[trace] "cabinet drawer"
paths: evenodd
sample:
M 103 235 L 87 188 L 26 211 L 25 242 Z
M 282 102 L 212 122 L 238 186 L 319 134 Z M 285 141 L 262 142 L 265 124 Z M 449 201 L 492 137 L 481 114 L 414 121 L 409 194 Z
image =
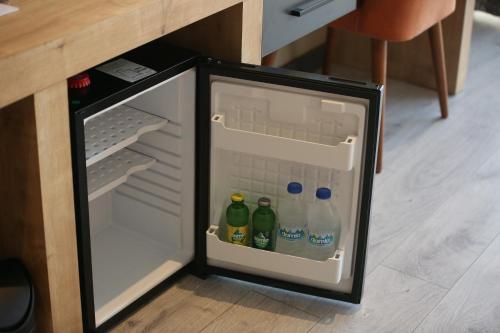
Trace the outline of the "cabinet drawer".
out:
M 313 31 L 346 14 L 352 11 L 356 8 L 356 0 L 292 0 L 264 0 L 263 34 L 262 53 L 263 56 L 268 54 Z M 296 12 L 296 9 L 302 9 Z

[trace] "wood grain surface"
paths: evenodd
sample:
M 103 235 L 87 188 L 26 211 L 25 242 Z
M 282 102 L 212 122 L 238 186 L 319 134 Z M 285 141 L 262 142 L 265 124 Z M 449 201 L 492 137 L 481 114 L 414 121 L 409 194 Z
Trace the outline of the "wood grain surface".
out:
M 112 332 L 190 332 L 198 332 L 226 311 L 248 293 L 247 289 L 232 281 L 214 277 L 204 281 L 192 276 L 187 276 L 178 283 L 152 302 L 150 305 L 158 311 L 149 311 L 147 307 L 140 310 L 132 317 L 113 329 Z
M 272 333 L 283 332 L 297 333 L 306 331 L 314 326 L 318 318 L 257 293 L 250 291 L 247 295 L 204 329 L 200 332 L 207 333 L 254 332 L 268 332 Z
M 56 0 L 13 0 L 10 4 L 21 7 L 18 12 L 0 18 L 0 107 L 32 94 L 104 61 L 241 2 L 241 0 L 220 0 L 214 1 L 192 0 L 129 0 L 125 1 L 99 0 L 76 1 Z M 258 2 L 254 4 L 245 4 L 243 13 L 253 16 L 245 20 L 245 33 L 256 26 L 250 23 L 253 19 L 258 23 L 262 18 L 252 17 L 257 14 L 260 0 L 246 0 Z M 260 49 L 260 43 L 253 46 Z M 249 56 L 251 60 L 256 56 Z
M 497 311 L 500 306 L 500 286 L 497 282 L 500 275 L 500 237 L 497 236 L 491 244 L 481 256 L 470 268 L 467 272 L 453 287 L 442 301 L 422 323 L 415 332 L 421 333 L 434 332 L 454 332 L 458 333 L 467 332 L 500 332 L 500 322 Z
M 0 257 L 16 256 L 22 259 L 33 277 L 37 294 L 37 308 L 35 309 L 40 332 L 82 332 L 81 317 L 79 279 L 78 274 L 73 189 L 69 132 L 69 115 L 67 109 L 66 81 L 52 86 L 31 97 L 26 98 L 0 111 L 0 153 L 3 157 L 0 161 L 0 200 L 2 204 L 0 212 Z
M 199 51 L 202 54 L 225 60 L 255 64 L 260 64 L 261 60 L 262 18 L 262 0 L 252 0 L 237 4 L 223 11 L 210 16 L 176 31 L 164 38 L 172 44 Z
M 379 266 L 368 278 L 366 283 L 363 304 L 346 313 L 340 313 L 332 312 L 321 320 L 310 333 L 319 333 L 338 332 L 347 333 L 370 332 L 412 332 L 425 317 L 436 305 L 446 293 L 445 289 L 419 279 L 382 266 Z

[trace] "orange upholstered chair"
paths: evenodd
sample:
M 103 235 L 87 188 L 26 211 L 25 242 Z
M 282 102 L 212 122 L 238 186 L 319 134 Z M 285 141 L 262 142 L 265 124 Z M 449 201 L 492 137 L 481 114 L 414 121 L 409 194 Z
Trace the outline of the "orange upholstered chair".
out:
M 328 28 L 328 33 L 323 70 L 325 74 L 330 74 L 334 52 L 334 33 L 336 29 L 351 31 L 372 38 L 372 79 L 375 83 L 386 84 L 387 66 L 387 42 L 400 42 L 412 39 L 425 31 L 429 30 L 430 41 L 438 91 L 442 118 L 446 118 L 448 114 L 447 103 L 447 85 L 441 21 L 453 12 L 455 7 L 455 0 L 363 0 L 357 10 L 331 23 Z M 377 163 L 377 172 L 381 172 L 383 149 L 383 117 L 384 103 L 383 103 Z

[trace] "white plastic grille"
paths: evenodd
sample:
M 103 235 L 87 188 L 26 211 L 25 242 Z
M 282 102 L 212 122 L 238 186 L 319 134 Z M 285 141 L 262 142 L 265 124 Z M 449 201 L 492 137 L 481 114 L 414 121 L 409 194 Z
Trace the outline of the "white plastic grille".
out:
M 155 159 L 146 156 L 125 148 L 111 155 L 87 168 L 87 173 L 89 200 L 90 201 L 118 186 L 126 181 L 130 174 L 147 169 L 155 163 Z
M 167 120 L 157 116 L 135 109 L 125 105 L 121 105 L 96 116 L 88 120 L 85 124 L 85 137 L 86 165 L 89 166 L 138 140 L 139 136 L 147 132 L 156 130 L 164 126 L 167 122 Z

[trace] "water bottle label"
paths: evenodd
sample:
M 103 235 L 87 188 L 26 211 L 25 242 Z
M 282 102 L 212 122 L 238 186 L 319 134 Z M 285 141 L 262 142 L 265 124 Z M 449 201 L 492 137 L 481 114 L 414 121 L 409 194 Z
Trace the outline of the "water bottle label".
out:
M 271 236 L 270 232 L 259 232 L 253 237 L 254 243 L 254 247 L 256 248 L 263 249 L 267 249 L 270 245 L 271 240 Z
M 248 226 L 236 227 L 235 227 L 228 225 L 227 228 L 227 238 L 229 242 L 236 244 L 242 245 L 246 245 L 247 243 Z
M 311 245 L 323 247 L 327 247 L 333 245 L 334 239 L 334 234 L 332 233 L 323 233 L 317 234 L 313 233 L 309 233 L 308 237 L 308 241 Z
M 278 231 L 278 235 L 282 238 L 288 241 L 302 240 L 305 236 L 305 233 L 303 228 L 293 228 L 289 229 L 285 227 L 281 227 Z

